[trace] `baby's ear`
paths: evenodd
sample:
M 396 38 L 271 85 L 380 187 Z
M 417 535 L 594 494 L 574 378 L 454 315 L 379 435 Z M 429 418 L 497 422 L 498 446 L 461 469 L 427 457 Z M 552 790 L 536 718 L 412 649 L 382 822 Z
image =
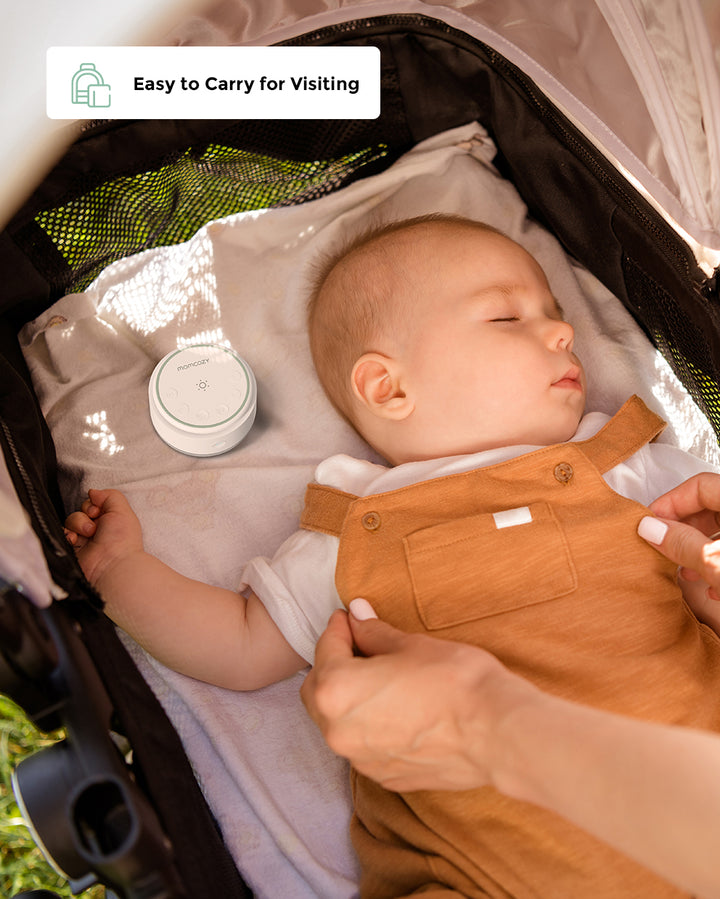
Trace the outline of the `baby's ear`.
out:
M 403 388 L 402 367 L 396 360 L 379 353 L 367 353 L 360 357 L 354 365 L 351 376 L 351 385 L 354 396 L 370 411 L 377 416 L 394 420 L 403 420 L 413 411 L 414 404 Z

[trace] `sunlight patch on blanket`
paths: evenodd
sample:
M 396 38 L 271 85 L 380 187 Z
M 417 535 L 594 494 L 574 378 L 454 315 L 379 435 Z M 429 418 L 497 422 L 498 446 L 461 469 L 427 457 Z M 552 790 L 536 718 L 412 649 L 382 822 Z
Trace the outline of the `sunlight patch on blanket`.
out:
M 99 450 L 112 456 L 123 451 L 125 448 L 122 444 L 118 443 L 116 436 L 110 428 L 107 421 L 107 413 L 104 409 L 90 414 L 85 417 L 85 421 L 89 429 L 83 432 L 83 437 L 96 442 Z

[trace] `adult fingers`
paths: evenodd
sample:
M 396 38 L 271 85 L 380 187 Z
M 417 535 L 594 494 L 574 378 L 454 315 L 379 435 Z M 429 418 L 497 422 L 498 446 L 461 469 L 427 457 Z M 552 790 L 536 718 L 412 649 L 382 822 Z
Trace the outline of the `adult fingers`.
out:
M 321 669 L 329 665 L 353 658 L 353 638 L 348 622 L 348 615 L 344 611 L 336 610 L 332 615 L 324 632 L 320 637 L 316 646 L 314 667 Z
M 651 511 L 662 519 L 678 521 L 690 520 L 693 524 L 707 530 L 708 535 L 718 530 L 720 523 L 715 513 L 720 511 L 720 478 L 714 473 L 701 473 L 690 478 L 661 496 L 650 504 Z
M 408 635 L 389 624 L 374 617 L 366 617 L 358 618 L 355 613 L 359 600 L 354 600 L 350 607 L 351 611 L 349 622 L 355 645 L 361 654 L 368 657 L 385 655 L 399 652 L 408 645 Z
M 337 714 L 337 705 L 342 699 L 342 683 L 338 688 L 337 679 L 332 675 L 353 660 L 353 637 L 348 624 L 348 617 L 345 612 L 338 610 L 330 618 L 326 629 L 320 637 L 316 645 L 314 665 L 302 684 L 300 692 L 301 698 L 313 720 L 319 725 L 330 715 Z
M 674 521 L 666 521 L 648 516 L 642 519 L 638 528 L 639 535 L 654 546 L 669 559 L 686 569 L 696 572 L 716 591 L 720 592 L 720 540 L 711 540 L 697 529 L 685 523 Z

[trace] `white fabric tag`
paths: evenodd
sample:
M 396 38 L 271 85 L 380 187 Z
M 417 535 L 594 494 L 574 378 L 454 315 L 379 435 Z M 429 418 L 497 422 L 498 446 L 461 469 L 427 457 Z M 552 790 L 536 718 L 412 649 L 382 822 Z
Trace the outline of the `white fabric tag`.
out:
M 529 507 L 525 506 L 493 513 L 493 518 L 498 529 L 529 523 L 533 520 Z

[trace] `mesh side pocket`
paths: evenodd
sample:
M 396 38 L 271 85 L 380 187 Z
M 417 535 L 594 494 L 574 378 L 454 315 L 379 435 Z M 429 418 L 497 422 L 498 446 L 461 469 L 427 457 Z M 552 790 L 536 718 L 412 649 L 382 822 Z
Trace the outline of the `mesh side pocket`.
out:
M 625 258 L 623 262 L 628 292 L 634 305 L 632 311 L 641 322 L 651 340 L 662 354 L 710 422 L 716 434 L 720 439 L 720 392 L 716 373 L 720 364 L 720 346 L 718 342 L 718 311 L 699 295 L 683 297 L 681 301 L 662 288 L 632 259 Z M 704 317 L 703 328 L 697 321 Z
M 35 220 L 55 246 L 71 270 L 69 290 L 80 291 L 110 262 L 151 247 L 172 245 L 187 240 L 207 222 L 239 212 L 273 206 L 294 204 L 319 197 L 336 189 L 361 168 L 385 155 L 387 148 L 383 145 L 363 149 L 335 159 L 308 162 L 279 159 L 226 146 L 211 144 L 198 156 L 191 149 L 156 170 L 115 178 L 60 206 L 38 213 Z

